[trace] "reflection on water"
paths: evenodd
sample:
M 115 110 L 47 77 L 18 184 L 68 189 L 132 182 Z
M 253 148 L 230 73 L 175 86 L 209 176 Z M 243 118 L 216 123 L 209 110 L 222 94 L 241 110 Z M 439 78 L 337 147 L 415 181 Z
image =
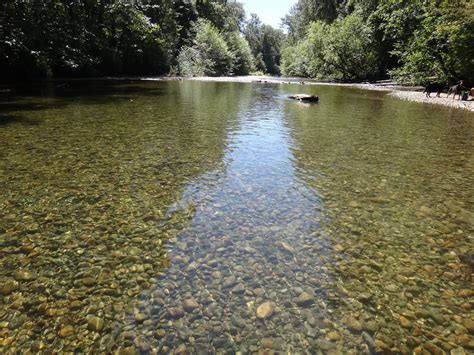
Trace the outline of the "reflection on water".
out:
M 339 87 L 185 82 L 78 84 L 0 99 L 0 348 L 9 351 L 56 351 L 142 353 L 166 352 L 183 353 L 277 352 L 318 353 L 418 352 L 463 354 L 473 349 L 472 282 L 465 277 L 467 267 L 458 258 L 472 255 L 474 150 L 472 113 L 398 101 L 381 94 Z M 285 99 L 287 94 L 299 91 L 320 94 L 320 104 L 305 105 Z

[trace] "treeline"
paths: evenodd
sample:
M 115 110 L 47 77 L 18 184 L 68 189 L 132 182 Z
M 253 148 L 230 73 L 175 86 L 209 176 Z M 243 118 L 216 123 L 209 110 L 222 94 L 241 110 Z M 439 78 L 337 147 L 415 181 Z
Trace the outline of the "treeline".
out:
M 235 1 L 177 0 L 79 0 L 75 1 L 53 0 L 4 0 L 0 8 L 0 74 L 3 80 L 38 79 L 52 77 L 81 77 L 111 75 L 245 75 L 257 70 L 263 73 L 278 74 L 279 70 L 278 63 L 283 32 L 261 24 L 254 15 L 247 25 L 244 7 Z
M 299 0 L 286 17 L 284 23 L 288 30 L 288 37 L 283 49 L 281 70 L 284 75 L 308 77 L 325 80 L 346 81 L 357 81 L 386 78 L 390 77 L 401 83 L 418 84 L 436 80 L 443 81 L 474 80 L 474 2 L 470 0 Z
M 470 0 L 298 0 L 283 21 L 284 32 L 262 23 L 255 14 L 247 17 L 241 3 L 228 0 L 4 0 L 0 6 L 0 80 L 38 79 L 52 77 L 74 77 L 134 75 L 180 75 L 193 76 L 246 75 L 254 72 L 339 81 L 356 81 L 392 78 L 402 83 L 417 84 L 431 80 L 448 81 L 466 80 L 474 83 L 474 2 Z

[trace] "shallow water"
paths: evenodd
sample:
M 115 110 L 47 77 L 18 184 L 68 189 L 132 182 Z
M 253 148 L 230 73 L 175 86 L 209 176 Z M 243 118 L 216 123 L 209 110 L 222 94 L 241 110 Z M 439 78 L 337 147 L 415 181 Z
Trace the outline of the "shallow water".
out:
M 463 354 L 474 350 L 472 281 L 465 278 L 468 269 L 457 256 L 473 255 L 474 207 L 474 118 L 473 113 L 400 101 L 380 93 L 342 87 L 171 81 L 167 82 L 78 83 L 24 89 L 0 96 L 0 351 L 37 352 L 55 351 L 140 353 L 247 353 L 269 351 L 299 353 L 421 352 Z M 287 94 L 298 92 L 319 94 L 321 102 L 311 106 L 286 99 Z

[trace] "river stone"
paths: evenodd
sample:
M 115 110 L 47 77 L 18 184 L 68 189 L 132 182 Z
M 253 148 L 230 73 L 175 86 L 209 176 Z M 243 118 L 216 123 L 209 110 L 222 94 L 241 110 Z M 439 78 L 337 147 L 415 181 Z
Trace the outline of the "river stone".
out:
M 432 354 L 435 355 L 442 355 L 446 354 L 442 349 L 433 343 L 432 342 L 428 342 L 424 344 L 424 348 Z
M 411 328 L 412 324 L 413 323 L 406 318 L 402 316 L 399 317 L 401 318 L 399 318 L 401 326 L 405 328 Z
M 82 281 L 85 286 L 90 287 L 94 286 L 96 284 L 96 280 L 92 277 L 85 277 L 87 278 L 83 278 Z
M 231 322 L 234 327 L 240 328 L 244 328 L 246 325 L 245 321 L 241 318 L 235 315 L 231 317 Z
M 362 324 L 356 319 L 352 317 L 351 316 L 348 320 L 347 318 L 346 324 L 348 328 L 350 331 L 358 333 L 359 332 L 362 330 Z
M 309 306 L 314 303 L 314 297 L 308 293 L 307 292 L 303 292 L 295 299 L 294 300 L 294 301 L 298 306 L 303 307 Z
M 236 277 L 234 275 L 230 275 L 230 276 L 224 279 L 223 286 L 225 288 L 229 288 L 235 285 L 236 283 Z
M 237 285 L 231 290 L 232 293 L 237 294 L 241 294 L 245 292 L 245 286 L 241 283 Z
M 141 313 L 137 313 L 135 316 L 135 320 L 139 323 L 143 323 L 147 317 L 145 314 Z
M 75 331 L 73 326 L 69 325 L 63 327 L 59 330 L 58 335 L 62 338 L 64 338 L 69 337 L 73 335 Z
M 256 313 L 257 318 L 261 319 L 265 319 L 271 317 L 273 314 L 276 306 L 274 302 L 266 302 L 262 304 L 257 308 Z
M 20 270 L 16 272 L 15 272 L 13 276 L 14 276 L 15 280 L 20 281 L 27 281 L 34 280 L 36 277 L 33 273 L 27 270 Z
M 470 333 L 474 333 L 474 319 L 467 319 L 463 321 L 464 328 L 465 327 Z
M 359 294 L 358 294 L 357 298 L 361 301 L 364 302 L 368 301 L 372 298 L 372 294 L 371 294 L 367 292 L 363 292 Z
M 139 351 L 134 347 L 128 347 L 123 349 L 122 349 L 118 351 L 118 354 L 121 355 L 135 355 L 139 354 Z
M 273 346 L 273 340 L 269 338 L 263 338 L 261 342 L 261 346 L 266 349 L 271 349 Z
M 294 248 L 289 245 L 288 243 L 282 242 L 281 241 L 280 246 L 283 250 L 292 254 L 295 252 Z
M 315 342 L 315 344 L 317 348 L 322 350 L 327 351 L 335 347 L 335 344 L 323 338 L 318 338 Z
M 386 286 L 385 289 L 390 292 L 394 293 L 398 291 L 398 287 L 394 284 L 390 284 Z
M 8 337 L 0 341 L 0 346 L 5 347 L 10 346 L 13 342 L 16 339 L 13 336 L 12 337 Z
M 11 279 L 10 280 L 2 282 L 0 282 L 0 294 L 5 295 L 7 295 L 17 290 L 19 285 L 20 284 L 16 281 Z
M 181 344 L 174 350 L 174 354 L 182 354 L 186 353 L 187 349 L 185 344 Z
M 76 310 L 81 308 L 82 306 L 82 302 L 78 300 L 76 300 L 72 301 L 69 305 L 69 308 L 72 310 Z
M 199 303 L 194 299 L 187 299 L 183 301 L 183 305 L 182 305 L 184 310 L 188 312 L 192 312 L 195 309 L 199 308 Z
M 342 338 L 340 334 L 339 333 L 335 331 L 330 331 L 326 336 L 327 339 L 331 341 L 337 341 L 341 339 Z
M 159 338 L 163 337 L 164 335 L 165 337 L 166 331 L 163 329 L 157 329 L 155 333 L 155 335 Z
M 87 329 L 92 331 L 99 332 L 103 329 L 104 325 L 104 320 L 101 318 L 94 316 L 89 316 L 87 319 Z
M 173 318 L 178 318 L 183 316 L 184 315 L 184 311 L 182 308 L 178 307 L 172 307 L 167 309 L 168 314 Z

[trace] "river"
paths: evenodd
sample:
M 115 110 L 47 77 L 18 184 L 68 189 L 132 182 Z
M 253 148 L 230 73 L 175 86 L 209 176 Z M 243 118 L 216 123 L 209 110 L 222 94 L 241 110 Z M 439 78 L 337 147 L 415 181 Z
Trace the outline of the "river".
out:
M 382 92 L 335 86 L 184 81 L 70 82 L 65 85 L 52 84 L 23 88 L 0 95 L 0 352 L 159 353 L 254 353 L 263 352 L 353 354 L 381 351 L 408 354 L 416 352 L 463 354 L 474 350 L 473 291 L 468 268 L 459 258 L 474 258 L 474 117 L 473 112 L 400 101 Z M 293 93 L 318 94 L 321 101 L 316 104 L 304 104 L 286 98 Z

